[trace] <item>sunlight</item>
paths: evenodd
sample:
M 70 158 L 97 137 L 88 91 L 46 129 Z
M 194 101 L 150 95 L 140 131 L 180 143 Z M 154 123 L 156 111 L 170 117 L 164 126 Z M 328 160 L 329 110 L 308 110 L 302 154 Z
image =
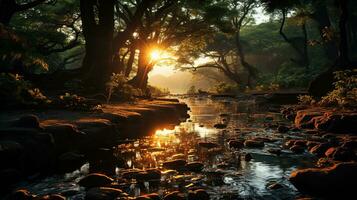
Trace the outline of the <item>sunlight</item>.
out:
M 153 49 L 150 54 L 150 57 L 152 61 L 156 61 L 160 59 L 161 58 L 161 54 L 160 50 L 156 49 Z

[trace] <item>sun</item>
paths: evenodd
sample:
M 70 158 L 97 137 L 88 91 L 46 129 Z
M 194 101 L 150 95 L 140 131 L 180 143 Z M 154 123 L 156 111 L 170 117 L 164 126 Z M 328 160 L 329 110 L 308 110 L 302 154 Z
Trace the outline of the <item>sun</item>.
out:
M 160 59 L 161 53 L 158 49 L 153 49 L 150 54 L 150 57 L 152 61 L 156 61 Z

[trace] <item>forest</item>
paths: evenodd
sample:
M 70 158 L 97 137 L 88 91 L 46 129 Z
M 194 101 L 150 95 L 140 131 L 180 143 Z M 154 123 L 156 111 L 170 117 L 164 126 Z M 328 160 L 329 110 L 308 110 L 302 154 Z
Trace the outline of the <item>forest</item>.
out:
M 98 200 L 131 199 L 195 200 L 218 199 L 349 199 L 356 196 L 352 182 L 357 179 L 357 12 L 357 1 L 347 0 L 0 0 L 0 160 L 0 199 L 13 200 L 47 199 L 51 200 L 74 199 Z

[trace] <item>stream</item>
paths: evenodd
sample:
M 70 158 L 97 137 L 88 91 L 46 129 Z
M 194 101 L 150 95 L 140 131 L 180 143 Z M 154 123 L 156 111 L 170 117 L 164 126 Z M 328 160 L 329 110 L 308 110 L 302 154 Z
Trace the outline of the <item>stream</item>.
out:
M 248 100 L 242 101 L 226 98 L 216 99 L 191 97 L 179 99 L 190 107 L 190 118 L 178 125 L 172 130 L 168 129 L 157 130 L 155 135 L 139 138 L 134 141 L 119 145 L 115 149 L 115 155 L 125 159 L 126 164 L 132 170 L 117 168 L 114 178 L 123 185 L 123 190 L 131 196 L 135 197 L 147 193 L 157 193 L 162 197 L 170 191 L 179 191 L 186 194 L 189 190 L 203 189 L 210 195 L 210 199 L 295 199 L 301 195 L 288 180 L 291 172 L 296 169 L 312 167 L 315 159 L 312 155 L 307 152 L 300 154 L 294 154 L 288 149 L 282 148 L 284 142 L 290 139 L 305 139 L 309 136 L 301 132 L 290 131 L 286 133 L 277 133 L 277 125 L 291 126 L 291 122 L 286 121 L 279 112 L 272 112 L 268 109 L 259 107 L 252 101 Z M 56 193 L 65 196 L 69 199 L 83 199 L 85 195 L 85 189 L 77 184 L 82 177 L 89 173 L 89 164 L 85 164 L 79 170 L 63 175 L 57 175 L 34 181 L 21 183 L 18 188 L 25 188 L 37 195 L 43 195 Z M 142 182 L 132 179 L 123 180 L 123 175 L 136 169 L 150 169 L 155 168 L 161 170 L 161 176 L 160 180 Z M 189 163 L 194 162 L 203 164 L 203 170 L 169 170 L 161 167 L 166 161 L 179 159 L 184 160 Z M 247 148 L 248 147 L 232 148 L 230 140 L 258 139 L 265 142 L 263 147 Z M 215 128 L 216 123 L 227 127 Z M 272 153 L 277 149 L 280 153 Z

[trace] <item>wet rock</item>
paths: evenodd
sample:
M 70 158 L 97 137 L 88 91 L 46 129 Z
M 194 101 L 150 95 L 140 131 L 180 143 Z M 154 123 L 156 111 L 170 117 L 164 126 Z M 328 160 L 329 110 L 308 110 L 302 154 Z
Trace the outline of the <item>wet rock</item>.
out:
M 164 200 L 185 200 L 185 198 L 184 194 L 181 193 L 177 191 L 173 192 L 172 192 L 166 195 L 165 194 Z
M 21 189 L 17 190 L 11 193 L 6 199 L 7 200 L 29 200 L 33 199 L 33 196 L 28 190 L 24 189 Z
M 218 123 L 214 125 L 214 128 L 219 129 L 223 129 L 227 127 L 227 124 Z
M 136 179 L 138 174 L 144 172 L 143 170 L 136 169 L 133 169 L 125 171 L 122 175 L 122 178 L 127 179 Z
M 307 141 L 305 140 L 296 140 L 294 143 L 294 145 L 303 146 L 301 147 L 306 147 L 306 145 Z
M 34 200 L 66 200 L 66 197 L 63 196 L 58 194 L 50 194 L 52 195 L 47 195 L 39 197 L 34 198 Z
M 308 141 L 306 144 L 308 151 L 309 151 L 315 146 L 319 144 L 320 144 L 320 142 L 314 141 Z
M 355 150 L 357 149 L 357 140 L 347 140 L 349 141 L 345 141 L 342 145 L 341 147 L 343 148 Z
M 66 173 L 74 171 L 74 170 L 80 168 L 85 162 L 84 157 L 85 156 L 76 152 L 67 152 L 62 154 L 58 157 L 58 168 L 60 172 L 62 172 Z
M 163 167 L 167 169 L 168 169 L 179 170 L 177 171 L 184 169 L 185 165 L 187 164 L 186 160 L 178 159 L 179 160 L 168 161 L 163 163 Z
M 329 112 L 325 112 L 323 116 L 316 120 L 315 121 L 314 125 L 316 129 L 322 130 L 334 133 L 357 133 L 357 125 L 356 127 L 357 119 L 357 113 L 349 113 Z
M 199 162 L 190 162 L 192 163 L 187 163 L 185 167 L 188 171 L 193 172 L 201 172 L 203 170 L 204 166 L 204 164 Z
M 290 129 L 291 128 L 281 125 L 279 125 L 277 129 L 278 132 L 281 133 L 285 133 L 289 131 Z
M 274 182 L 269 184 L 268 184 L 267 188 L 271 190 L 275 190 L 283 188 L 283 185 L 282 185 L 278 183 Z
M 244 141 L 232 140 L 231 140 L 228 142 L 229 148 L 240 149 L 244 147 Z
M 208 149 L 220 147 L 219 146 L 217 143 L 209 142 L 200 142 L 198 143 L 199 147 L 207 148 Z
M 111 184 L 114 180 L 111 178 L 103 174 L 95 173 L 91 173 L 93 174 L 90 174 L 81 179 L 78 183 L 81 186 L 87 188 L 91 188 L 105 186 Z
M 39 119 L 36 115 L 30 115 L 32 114 L 23 116 L 13 123 L 14 128 L 15 127 L 28 128 L 41 129 Z
M 244 160 L 248 162 L 253 159 L 252 155 L 249 153 L 248 153 L 244 155 Z
M 209 200 L 210 198 L 209 194 L 204 190 L 202 189 L 198 189 L 194 191 L 190 191 L 188 195 L 188 200 Z
M 159 195 L 155 193 L 150 193 L 152 194 L 146 194 L 135 198 L 135 200 L 159 200 L 161 199 Z
M 290 148 L 294 145 L 296 140 L 289 140 L 285 142 L 283 146 L 285 147 L 283 148 Z
M 92 151 L 87 154 L 89 154 L 89 158 L 90 170 L 91 172 L 95 172 L 109 174 L 115 174 L 115 168 L 117 164 L 117 162 L 119 158 L 115 156 L 114 157 L 113 149 L 109 148 L 100 148 Z
M 315 128 L 314 123 L 315 123 L 314 118 L 318 116 L 322 116 L 323 114 L 323 112 L 321 111 L 310 109 L 306 110 L 301 110 L 296 113 L 295 121 L 295 126 L 299 128 L 304 128 L 304 129 L 308 128 L 312 129 Z
M 127 197 L 128 195 L 122 191 L 123 190 L 113 188 L 105 187 L 95 187 L 86 191 L 86 193 L 85 200 L 112 200 L 116 199 L 120 197 Z
M 319 157 L 325 156 L 324 155 L 327 149 L 331 147 L 332 146 L 328 143 L 322 143 L 320 144 L 319 144 L 315 146 L 310 149 L 310 153 L 314 154 Z
M 275 155 L 280 156 L 281 152 L 281 149 L 275 149 L 271 148 L 267 150 L 268 152 Z
M 320 168 L 312 168 L 294 171 L 291 175 L 289 179 L 294 186 L 300 191 L 304 193 L 312 194 L 331 198 L 334 197 L 338 197 L 339 199 L 354 196 L 356 191 L 355 184 L 353 184 L 357 178 L 357 163 L 353 162 L 346 163 L 338 163 L 331 167 L 319 169 Z
M 335 148 L 336 147 L 331 147 L 325 152 L 325 156 L 334 160 L 339 161 L 351 161 L 356 160 L 356 156 L 354 151 L 344 148 L 339 147 Z
M 296 145 L 292 145 L 294 146 L 290 147 L 290 149 L 293 153 L 300 154 L 304 152 L 305 151 L 305 147 L 304 146 Z
M 211 184 L 216 185 L 220 185 L 224 184 L 223 180 L 224 172 L 221 170 L 215 170 L 213 171 L 209 171 L 205 172 L 205 173 L 207 177 L 207 181 Z
M 161 179 L 161 171 L 157 169 L 148 169 L 143 172 L 140 172 L 138 173 L 134 176 L 137 181 L 140 182 L 150 181 L 159 180 Z
M 264 142 L 262 141 L 251 139 L 247 140 L 245 140 L 244 145 L 245 147 L 252 148 L 260 148 L 264 147 Z

